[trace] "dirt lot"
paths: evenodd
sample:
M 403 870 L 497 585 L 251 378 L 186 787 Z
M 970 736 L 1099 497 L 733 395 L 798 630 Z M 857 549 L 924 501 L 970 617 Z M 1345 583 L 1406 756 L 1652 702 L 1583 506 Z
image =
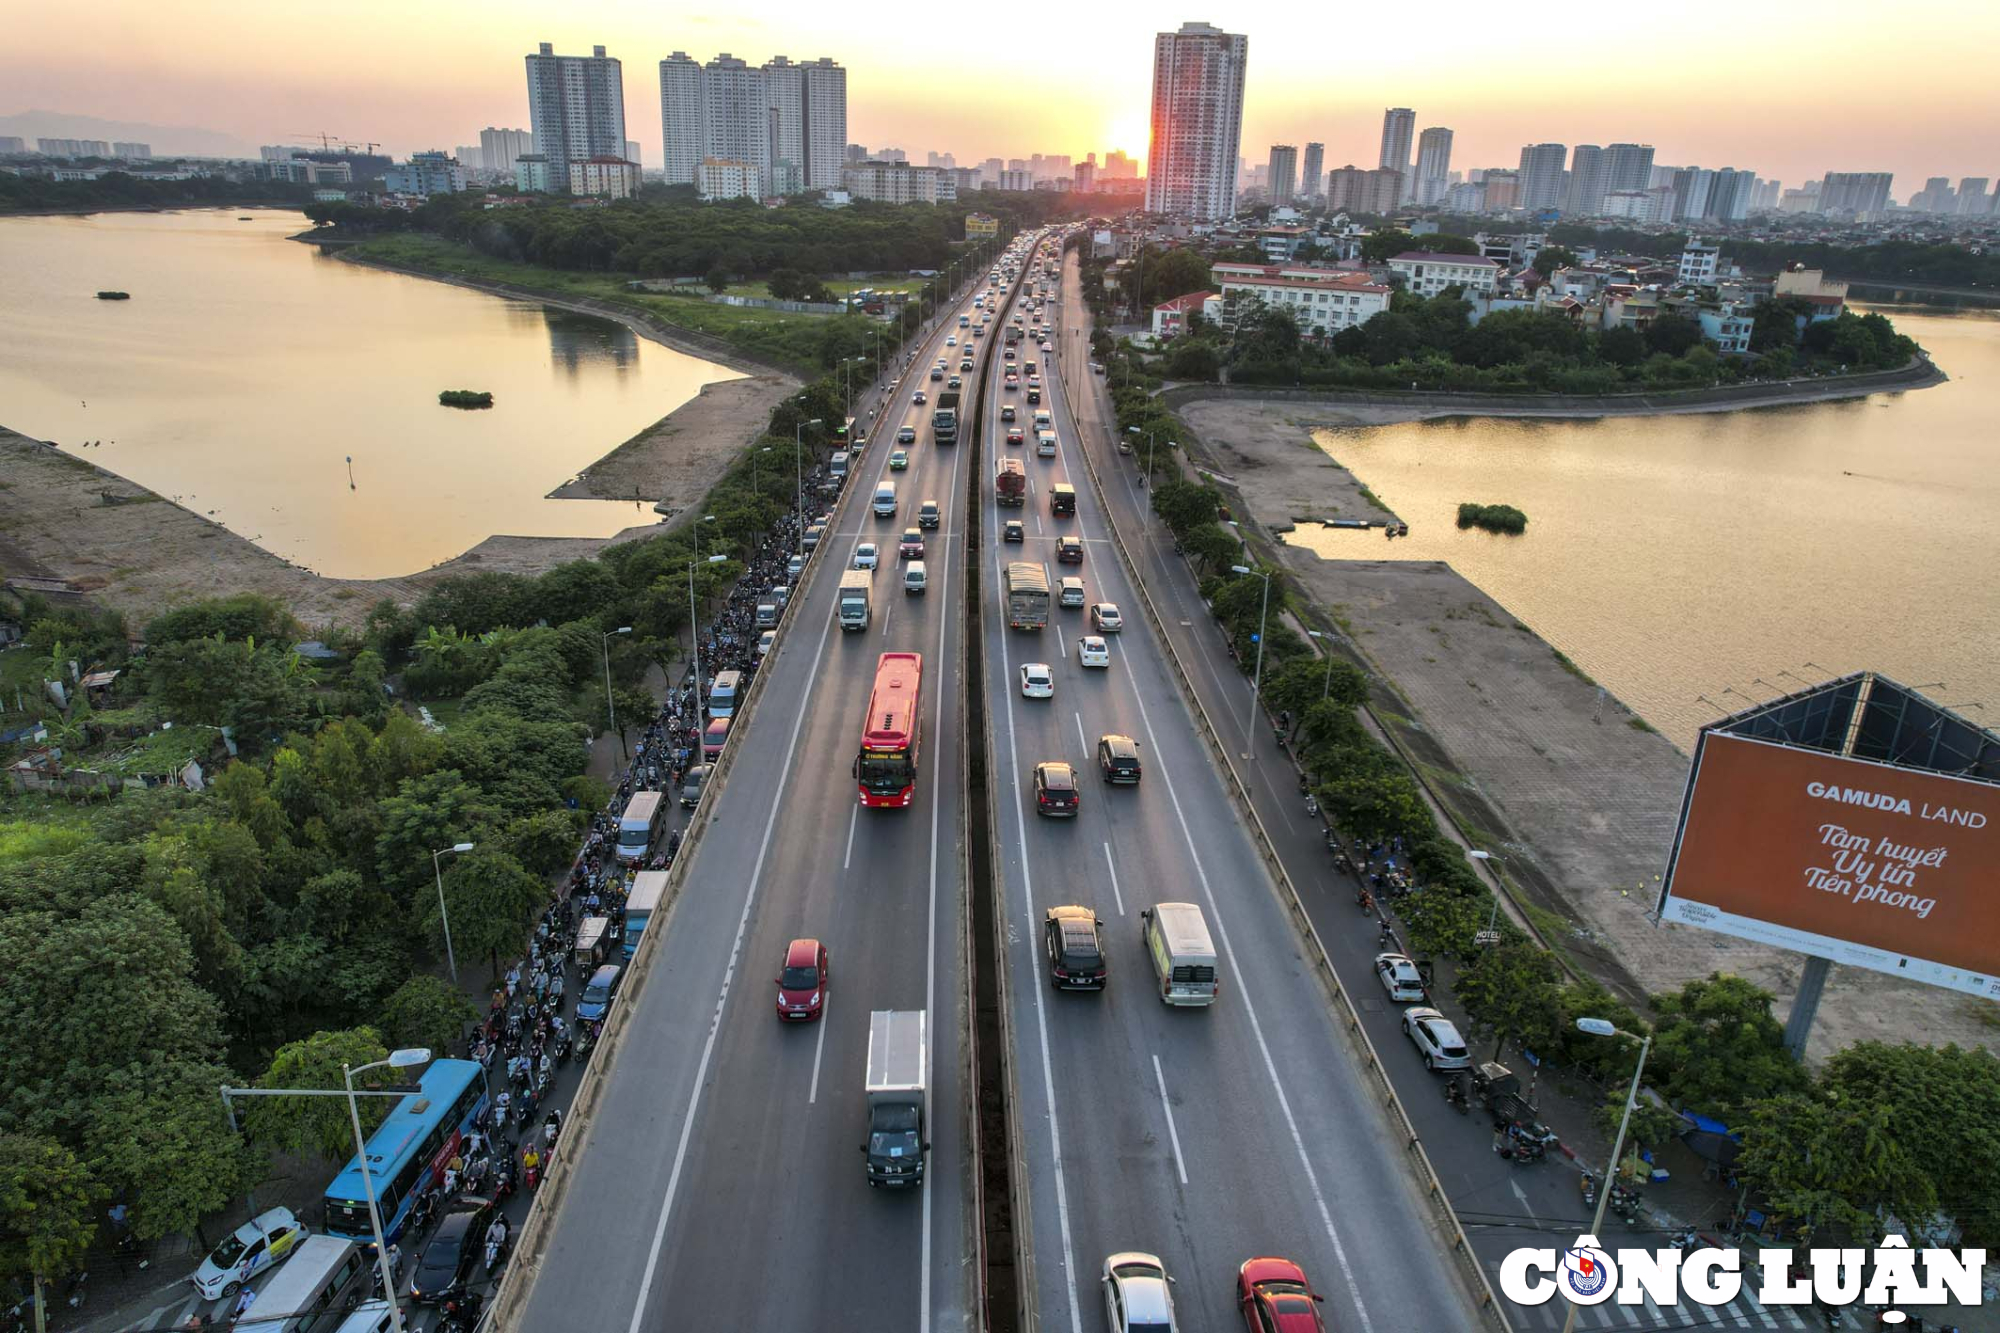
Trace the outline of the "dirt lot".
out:
M 679 512 L 706 492 L 747 445 L 763 432 L 775 404 L 796 387 L 796 382 L 768 372 L 705 385 L 698 396 L 596 462 L 577 477 L 550 493 L 553 498 L 636 499 L 663 501 Z
M 1601 952 L 1649 990 L 1662 991 L 1713 971 L 1735 972 L 1776 993 L 1782 1015 L 1796 989 L 1802 957 L 1681 926 L 1656 927 L 1647 920 L 1686 777 L 1687 757 L 1572 668 L 1496 602 L 1441 562 L 1327 561 L 1304 549 L 1286 548 L 1283 558 L 1315 601 L 1341 619 L 1361 651 L 1411 706 L 1413 728 L 1441 746 L 1452 766 L 1424 775 L 1446 800 L 1470 799 L 1497 810 L 1512 836 L 1498 854 L 1532 860 L 1585 935 L 1566 940 L 1579 957 Z M 1363 483 L 1311 444 L 1310 427 L 1379 424 L 1397 409 L 1323 410 L 1308 404 L 1211 401 L 1184 406 L 1180 413 L 1197 432 L 1254 520 L 1267 531 L 1300 518 L 1385 518 L 1362 494 Z M 1835 969 L 1822 1002 L 1808 1055 L 1816 1059 L 1863 1038 L 2000 1047 L 2000 1005 L 1852 968 Z

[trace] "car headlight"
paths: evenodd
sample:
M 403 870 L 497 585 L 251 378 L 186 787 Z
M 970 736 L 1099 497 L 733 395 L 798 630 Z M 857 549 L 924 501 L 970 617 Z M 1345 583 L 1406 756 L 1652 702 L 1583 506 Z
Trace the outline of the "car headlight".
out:
M 808 1005 L 817 1006 L 821 1001 L 821 993 L 817 990 L 809 996 Z

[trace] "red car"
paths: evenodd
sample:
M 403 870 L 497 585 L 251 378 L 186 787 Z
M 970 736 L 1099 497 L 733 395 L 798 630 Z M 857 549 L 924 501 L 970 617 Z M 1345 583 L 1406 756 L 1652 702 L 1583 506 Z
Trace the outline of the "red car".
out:
M 783 969 L 777 979 L 777 1014 L 783 1021 L 811 1021 L 820 1017 L 829 976 L 827 950 L 816 939 L 800 938 L 792 941 L 787 948 Z
M 1019 427 L 1008 429 L 1006 436 L 1006 443 L 1011 446 L 1018 446 L 1024 444 L 1024 433 Z
M 1239 1268 L 1239 1303 L 1249 1333 L 1326 1333 L 1317 1306 L 1324 1298 L 1314 1292 L 1303 1270 L 1290 1260 L 1279 1257 L 1257 1257 L 1245 1261 Z

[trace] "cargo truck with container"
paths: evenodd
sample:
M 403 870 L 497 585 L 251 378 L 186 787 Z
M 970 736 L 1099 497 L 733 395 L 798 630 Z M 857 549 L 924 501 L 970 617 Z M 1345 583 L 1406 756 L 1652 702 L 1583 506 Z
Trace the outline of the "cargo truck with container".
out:
M 925 1141 L 926 1011 L 875 1011 L 871 1013 L 865 1089 L 869 1116 L 867 1138 L 861 1145 L 869 1185 L 901 1189 L 921 1186 L 929 1143 Z
M 939 445 L 955 444 L 958 431 L 958 414 L 961 395 L 958 391 L 949 389 L 938 394 L 934 408 L 932 421 L 934 442 Z
M 628 960 L 633 957 L 651 916 L 660 908 L 664 898 L 670 871 L 642 870 L 634 876 L 631 890 L 627 897 L 624 916 L 623 956 Z
M 1020 459 L 1010 457 L 1003 457 L 998 464 L 995 480 L 995 498 L 998 505 L 1009 507 L 1022 507 L 1025 503 L 1027 484 L 1026 468 Z
M 839 623 L 843 631 L 865 630 L 869 627 L 872 613 L 873 572 L 867 569 L 849 569 L 842 574 L 838 590 L 836 612 Z
M 1003 578 L 1008 624 L 1011 629 L 1041 630 L 1047 624 L 1050 607 L 1050 587 L 1045 568 L 1037 563 L 1018 561 L 1008 563 Z

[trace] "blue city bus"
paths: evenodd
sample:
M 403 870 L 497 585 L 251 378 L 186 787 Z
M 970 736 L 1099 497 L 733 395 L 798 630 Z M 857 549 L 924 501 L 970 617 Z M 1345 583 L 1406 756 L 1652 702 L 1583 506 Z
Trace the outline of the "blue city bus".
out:
M 393 1242 L 400 1235 L 414 1200 L 431 1182 L 441 1180 L 464 1135 L 475 1126 L 490 1102 L 485 1068 L 476 1061 L 443 1059 L 432 1062 L 420 1079 L 421 1092 L 402 1099 L 368 1141 L 368 1169 L 378 1204 L 385 1241 Z M 359 1158 L 352 1159 L 327 1188 L 323 1199 L 325 1232 L 373 1246 L 373 1235 Z

